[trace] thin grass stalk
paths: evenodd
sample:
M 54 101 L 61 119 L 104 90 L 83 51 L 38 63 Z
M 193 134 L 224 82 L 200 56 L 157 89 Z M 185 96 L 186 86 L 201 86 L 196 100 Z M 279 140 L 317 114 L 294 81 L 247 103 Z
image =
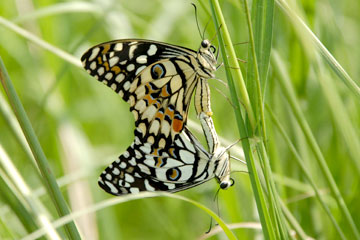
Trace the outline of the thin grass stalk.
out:
M 16 192 L 19 199 L 26 204 L 29 212 L 31 214 L 38 225 L 49 226 L 50 221 L 47 216 L 51 215 L 46 211 L 46 209 L 39 199 L 33 194 L 33 192 L 27 184 L 25 179 L 21 175 L 2 146 L 0 144 L 0 165 L 4 170 L 4 171 L 8 177 L 8 182 L 11 184 L 11 188 L 14 189 L 13 192 Z M 57 240 L 61 238 L 52 227 L 47 227 L 47 234 L 49 239 Z
M 246 127 L 240 110 L 240 106 L 231 72 L 229 66 L 230 58 L 232 64 L 235 60 L 237 64 L 237 59 L 233 49 L 232 44 L 218 1 L 214 0 L 209 0 L 216 29 L 219 29 L 221 23 L 221 31 L 219 31 L 218 37 L 220 49 L 222 54 L 229 86 L 231 98 L 240 135 L 243 139 L 242 143 L 247 164 L 249 171 L 249 175 L 259 215 L 260 221 L 262 225 L 263 233 L 265 239 L 276 239 L 273 229 L 273 225 L 267 209 L 266 200 L 265 196 L 263 192 L 251 149 L 248 138 L 249 134 L 253 130 Z M 239 68 L 236 68 L 236 76 L 238 81 L 243 82 L 242 76 Z M 225 46 L 230 47 L 233 53 L 230 57 L 228 62 Z M 226 38 L 223 41 L 222 34 L 225 33 Z M 246 93 L 245 95 L 248 96 L 246 90 L 247 89 L 243 89 Z
M 257 36 L 261 39 L 256 39 L 257 43 L 256 46 L 255 42 L 252 23 L 249 9 L 247 0 L 244 0 L 244 8 L 248 27 L 250 44 L 249 45 L 251 56 L 252 64 L 249 64 L 249 69 L 252 69 L 254 74 L 254 79 L 248 79 L 248 81 L 254 81 L 256 86 L 255 90 L 255 94 L 257 98 L 256 103 L 257 104 L 256 109 L 259 109 L 260 121 L 260 128 L 259 132 L 262 136 L 262 138 L 265 142 L 258 143 L 257 151 L 260 161 L 264 166 L 263 170 L 264 174 L 265 181 L 268 191 L 270 215 L 271 213 L 273 220 L 277 222 L 275 230 L 277 231 L 277 235 L 284 239 L 288 239 L 288 231 L 284 230 L 287 229 L 281 210 L 280 206 L 278 202 L 278 196 L 274 182 L 271 176 L 272 173 L 266 150 L 267 149 L 266 142 L 267 137 L 266 133 L 264 109 L 260 78 L 258 61 L 256 52 L 258 52 L 260 56 L 267 55 L 268 62 L 265 64 L 269 64 L 269 59 L 270 51 L 260 54 L 256 47 L 257 46 L 261 46 L 262 36 Z M 263 73 L 264 81 L 266 77 L 266 73 Z M 248 76 L 253 74 L 248 72 Z M 254 108 L 254 102 L 253 105 Z
M 274 182 L 270 165 L 266 150 L 267 148 L 266 144 L 267 134 L 266 136 L 265 118 L 262 92 L 258 61 L 258 57 L 263 60 L 262 64 L 269 66 L 269 58 L 271 50 L 270 45 L 268 50 L 264 52 L 260 52 L 256 48 L 256 46 L 261 47 L 262 45 L 264 34 L 259 34 L 263 21 L 261 21 L 262 14 L 257 15 L 258 22 L 257 37 L 260 39 L 254 39 L 253 27 L 247 0 L 244 0 L 244 5 L 246 18 L 248 26 L 249 36 L 250 42 L 249 47 L 251 52 L 250 57 L 252 64 L 248 64 L 250 70 L 253 70 L 254 74 L 254 79 L 248 79 L 248 82 L 254 81 L 256 86 L 255 91 L 257 107 L 259 110 L 261 128 L 259 131 L 262 136 L 263 141 L 257 144 L 257 150 L 260 161 L 264 166 L 263 171 L 266 185 L 267 185 L 269 201 L 269 208 L 272 215 L 273 221 L 276 221 L 276 226 L 277 235 L 284 239 L 289 239 L 289 232 L 285 223 L 278 200 L 279 198 Z M 262 73 L 263 80 L 265 82 L 267 69 L 265 68 Z M 270 36 L 270 40 L 273 32 L 267 32 Z M 258 9 L 257 12 L 258 13 L 263 9 Z M 248 72 L 248 76 L 252 76 L 252 74 Z M 274 10 L 270 7 L 269 12 Z M 268 4 L 273 6 L 273 2 Z M 271 12 L 267 14 L 272 16 Z
M 41 176 L 39 170 L 37 166 L 34 158 L 23 134 L 19 125 L 19 124 L 16 120 L 16 118 L 10 108 L 6 100 L 3 96 L 1 92 L 0 95 L 0 113 L 3 118 L 8 126 L 12 134 L 14 135 L 15 139 L 18 143 L 25 153 L 27 157 L 31 162 L 31 166 L 34 168 L 36 175 L 41 180 Z
M 217 0 L 213 0 L 209 3 L 215 6 L 216 14 L 220 14 L 222 15 L 217 15 L 221 27 L 220 32 L 223 34 L 224 42 L 226 44 L 232 44 L 223 46 L 226 50 L 226 52 L 229 56 L 227 61 L 229 65 L 226 66 L 227 69 L 231 68 L 234 76 L 234 80 L 239 84 L 239 90 L 240 94 L 243 105 L 246 110 L 249 121 L 251 125 L 251 132 L 255 132 L 254 131 L 256 127 L 256 122 L 253 110 L 251 106 L 248 93 L 246 87 L 240 68 L 231 40 L 229 32 L 227 30 L 226 24 L 224 19 L 221 12 L 220 6 Z M 223 58 L 227 58 L 226 54 Z M 218 29 L 220 28 L 220 26 L 216 28 Z
M 256 88 L 255 93 L 257 98 L 256 105 L 257 105 L 255 109 L 259 108 L 260 122 L 260 128 L 259 132 L 261 135 L 263 139 L 267 139 L 266 133 L 265 122 L 263 103 L 262 93 L 260 80 L 259 69 L 256 51 L 255 48 L 255 44 L 253 30 L 250 13 L 248 6 L 248 1 L 244 0 L 245 11 L 249 34 L 250 44 L 249 49 L 250 47 L 252 64 L 248 64 L 252 66 L 255 77 L 254 78 L 256 86 Z M 254 108 L 254 103 L 253 106 Z M 255 113 L 257 112 L 256 110 Z
M 82 67 L 81 62 L 76 58 L 70 54 L 60 49 L 41 39 L 35 35 L 28 31 L 20 27 L 6 19 L 0 16 L 0 25 L 2 25 L 7 28 L 22 36 L 30 41 L 43 48 L 55 54 L 66 61 L 78 67 Z
M 59 216 L 63 216 L 68 215 L 70 211 L 64 198 L 57 184 L 56 179 L 53 175 L 45 155 L 38 140 L 29 120 L 22 104 L 18 96 L 7 72 L 4 64 L 0 56 L 0 80 L 7 95 L 10 103 L 22 129 L 25 136 L 42 175 L 44 180 L 47 191 L 57 210 Z M 65 229 L 69 239 L 80 239 L 80 235 L 73 221 L 69 223 L 69 224 L 65 226 Z
M 360 88 L 357 84 L 344 69 L 335 58 L 327 49 L 311 30 L 294 10 L 290 8 L 290 6 L 283 0 L 276 0 L 276 3 L 285 14 L 293 23 L 296 27 L 301 28 L 301 34 L 308 39 L 310 39 L 313 43 L 318 49 L 320 54 L 324 57 L 325 60 L 333 70 L 349 89 L 353 92 L 356 97 L 360 100 Z M 358 235 L 360 238 L 360 234 L 355 234 Z
M 339 208 L 343 215 L 346 221 L 350 227 L 355 238 L 360 240 L 360 235 L 355 224 L 346 204 L 328 167 L 326 161 L 314 136 L 312 133 L 310 126 L 309 126 L 297 100 L 295 92 L 290 82 L 289 76 L 286 71 L 283 62 L 277 52 L 273 50 L 272 59 L 272 64 L 277 72 L 277 79 L 284 95 L 289 103 L 295 117 L 303 132 L 310 147 L 314 154 L 321 171 L 326 181 L 330 188 L 331 192 L 337 203 Z
M 0 188 L 2 200 L 6 203 L 7 203 L 10 208 L 15 214 L 20 221 L 27 232 L 32 232 L 37 230 L 38 226 L 31 213 L 29 212 L 25 202 L 20 200 L 13 190 L 14 188 L 9 186 L 11 186 L 10 180 L 6 179 L 5 173 L 0 168 Z
M 315 196 L 326 213 L 330 219 L 341 239 L 346 239 L 346 238 L 342 230 L 336 221 L 335 217 L 332 214 L 330 210 L 326 204 L 315 182 L 312 178 L 310 173 L 306 166 L 304 165 L 304 161 L 302 160 L 300 155 L 293 144 L 292 143 L 289 137 L 282 126 L 279 121 L 271 110 L 269 106 L 266 106 L 266 108 L 271 117 L 272 121 L 278 129 L 281 135 L 284 139 L 293 155 L 302 172 L 314 191 L 315 195 Z
M 287 220 L 290 225 L 295 231 L 297 233 L 297 237 L 302 240 L 309 240 L 309 238 L 308 236 L 302 228 L 301 226 L 289 210 L 280 198 L 280 205 L 283 213 L 287 219 Z
M 339 92 L 335 84 L 331 77 L 325 69 L 324 65 L 320 62 L 320 56 L 318 56 L 316 63 L 317 67 L 314 68 L 319 82 L 330 109 L 332 118 L 336 124 L 338 133 L 342 137 L 351 157 L 352 162 L 357 171 L 358 174 L 360 174 L 360 163 L 359 159 L 360 153 L 360 140 L 356 129 L 353 124 L 347 111 L 346 112 L 346 107 L 342 100 Z
M 202 210 L 211 216 L 219 225 L 230 240 L 235 240 L 237 239 L 233 232 L 229 228 L 221 218 L 211 210 L 202 204 L 190 199 L 183 196 L 164 192 L 142 192 L 138 194 L 128 195 L 122 197 L 114 198 L 107 199 L 80 210 L 76 211 L 53 222 L 52 224 L 55 229 L 74 220 L 89 213 L 95 212 L 115 205 L 139 199 L 159 197 L 165 197 L 179 200 L 187 202 Z M 33 240 L 45 234 L 45 229 L 41 228 L 22 239 L 25 240 Z
M 274 213 L 275 218 L 273 219 L 277 222 L 276 226 L 277 226 L 276 230 L 279 232 L 279 236 L 281 236 L 281 239 L 288 239 L 290 234 L 290 231 L 287 226 L 285 222 L 284 216 L 281 209 L 280 202 L 280 197 L 278 193 L 272 176 L 272 172 L 270 167 L 270 163 L 267 155 L 265 146 L 263 142 L 261 142 L 257 144 L 257 151 L 259 155 L 263 157 L 262 162 L 264 162 L 264 175 L 267 186 L 268 192 L 268 194 L 270 198 L 269 202 L 271 203 Z

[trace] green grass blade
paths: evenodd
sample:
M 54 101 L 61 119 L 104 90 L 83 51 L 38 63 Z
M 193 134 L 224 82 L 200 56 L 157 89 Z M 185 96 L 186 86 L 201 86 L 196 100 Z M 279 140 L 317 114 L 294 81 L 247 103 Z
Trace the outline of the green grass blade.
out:
M 66 61 L 78 67 L 81 67 L 81 62 L 70 54 L 54 46 L 43 40 L 26 30 L 22 28 L 0 16 L 0 25 L 4 25 L 3 26 L 8 28 L 11 30 L 27 39 L 43 48 L 52 52 Z
M 357 129 L 351 121 L 345 105 L 342 100 L 339 92 L 331 77 L 324 68 L 324 67 L 319 60 L 317 66 L 315 69 L 317 76 L 317 78 L 321 86 L 328 104 L 331 111 L 331 115 L 334 120 L 335 121 L 338 133 L 342 136 L 351 157 L 352 162 L 359 175 L 360 173 L 360 163 L 359 159 L 360 153 L 360 140 L 357 134 Z
M 51 215 L 50 214 L 45 207 L 41 202 L 30 188 L 23 177 L 15 166 L 10 158 L 0 144 L 0 165 L 4 170 L 7 176 L 9 187 L 7 188 L 13 188 L 12 192 L 16 192 L 16 195 L 20 201 L 24 203 L 22 204 L 27 206 L 29 214 L 31 214 L 35 222 L 40 226 L 46 226 L 47 231 L 47 235 L 49 239 L 57 240 L 61 239 L 54 229 L 49 225 L 50 221 L 47 217 Z
M 218 35 L 219 43 L 226 71 L 232 101 L 239 130 L 240 137 L 245 138 L 242 142 L 243 148 L 249 171 L 249 174 L 260 218 L 264 234 L 265 239 L 275 239 L 275 234 L 273 230 L 272 224 L 266 204 L 266 200 L 260 182 L 257 170 L 255 166 L 254 158 L 250 146 L 249 141 L 247 138 L 252 130 L 246 129 L 240 110 L 240 105 L 237 96 L 234 83 L 232 79 L 232 74 L 229 67 L 238 66 L 237 59 L 233 47 L 218 1 L 210 0 L 210 4 L 216 28 L 218 29 L 221 24 L 221 30 Z M 245 96 L 248 98 L 247 91 L 245 87 L 239 67 L 233 69 L 236 73 L 235 77 L 241 87 L 240 92 L 244 91 L 246 92 L 240 95 Z M 225 45 L 228 51 L 231 51 L 230 57 L 228 62 Z M 224 41 L 222 35 L 224 32 Z M 252 121 L 249 116 L 249 121 Z M 250 113 L 253 114 L 252 109 Z M 248 107 L 251 108 L 250 104 Z
M 251 106 L 244 79 L 243 78 L 237 58 L 232 44 L 229 32 L 227 30 L 226 24 L 224 19 L 221 13 L 220 7 L 218 1 L 211 1 L 210 3 L 212 7 L 214 6 L 216 14 L 221 14 L 221 15 L 217 15 L 219 23 L 221 26 L 221 32 L 223 35 L 225 46 L 226 51 L 229 55 L 228 64 L 225 68 L 231 68 L 234 79 L 238 84 L 240 89 L 239 90 L 242 102 L 247 112 L 247 115 L 253 131 L 255 129 L 256 123 L 254 114 L 253 110 Z M 219 29 L 219 27 L 216 28 Z
M 354 235 L 356 239 L 360 239 L 360 235 L 355 224 L 353 219 L 340 192 L 332 175 L 328 167 L 325 159 L 308 124 L 304 115 L 303 114 L 299 104 L 287 73 L 283 64 L 283 62 L 277 52 L 273 51 L 272 58 L 272 64 L 276 70 L 278 74 L 278 81 L 283 93 L 288 101 L 295 117 L 303 132 L 310 147 L 314 154 L 321 171 L 330 188 L 331 191 L 345 219 L 351 228 Z
M 293 23 L 295 25 L 299 28 L 301 28 L 301 34 L 306 35 L 302 37 L 304 37 L 311 40 L 316 47 L 329 65 L 350 90 L 354 93 L 356 97 L 360 100 L 360 88 L 357 84 L 349 75 L 343 68 L 335 58 L 326 48 L 311 30 L 305 23 L 298 15 L 284 0 L 276 0 L 276 4 L 280 7 L 290 19 Z
M 25 15 L 21 15 L 13 19 L 12 22 L 17 24 L 36 19 L 44 17 L 52 16 L 57 14 L 74 13 L 79 14 L 83 12 L 87 12 L 101 14 L 102 12 L 100 8 L 94 4 L 85 2 L 79 2 L 81 1 L 78 2 L 66 2 L 54 4 L 47 6 Z
M 16 215 L 21 222 L 24 227 L 28 232 L 32 232 L 38 229 L 38 228 L 37 224 L 32 215 L 25 206 L 25 203 L 18 198 L 11 187 L 9 187 L 9 180 L 5 180 L 5 174 L 1 169 L 0 171 L 0 188 L 2 201 L 3 201 L 9 205 L 9 206 Z
M 37 177 L 41 178 L 39 170 L 37 166 L 34 158 L 23 134 L 21 131 L 21 128 L 16 120 L 16 118 L 10 108 L 10 107 L 5 99 L 2 94 L 1 92 L 0 94 L 0 113 L 6 122 L 7 125 L 11 131 L 19 145 L 20 145 L 22 149 L 25 153 L 27 157 L 31 162 L 34 169 L 37 174 Z
M 302 171 L 305 177 L 310 184 L 315 193 L 315 195 L 318 200 L 326 213 L 329 217 L 339 235 L 341 239 L 346 239 L 345 235 L 336 221 L 335 217 L 334 217 L 329 208 L 326 204 L 324 200 L 309 171 L 305 165 L 294 145 L 292 143 L 290 139 L 287 135 L 284 129 L 271 110 L 267 105 L 267 110 L 270 114 L 272 121 L 279 130 L 282 136 L 286 142 L 289 148 L 293 154 L 297 163 Z
M 70 212 L 65 200 L 58 186 L 55 178 L 51 171 L 45 155 L 42 149 L 21 102 L 9 77 L 4 64 L 0 57 L 0 80 L 7 95 L 10 103 L 26 138 L 45 182 L 45 185 L 50 196 L 60 216 L 68 215 Z M 72 222 L 66 226 L 66 231 L 70 239 L 80 239 L 80 236 L 74 223 Z

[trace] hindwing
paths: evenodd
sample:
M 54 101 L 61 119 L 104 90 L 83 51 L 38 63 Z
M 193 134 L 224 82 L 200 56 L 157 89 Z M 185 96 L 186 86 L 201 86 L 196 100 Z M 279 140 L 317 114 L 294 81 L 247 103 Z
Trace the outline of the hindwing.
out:
M 187 189 L 198 185 L 215 177 L 219 178 L 223 177 L 216 175 L 220 172 L 224 175 L 229 175 L 228 168 L 228 158 L 225 162 L 218 159 L 212 159 L 212 155 L 208 153 L 191 132 L 185 127 L 181 134 L 175 136 L 175 140 L 169 148 L 156 148 L 152 145 L 148 143 L 142 143 L 137 136 L 131 145 L 120 157 L 104 170 L 99 179 L 99 185 L 107 192 L 114 195 L 121 195 L 146 191 L 160 191 L 175 192 Z M 142 134 L 136 130 L 137 135 Z

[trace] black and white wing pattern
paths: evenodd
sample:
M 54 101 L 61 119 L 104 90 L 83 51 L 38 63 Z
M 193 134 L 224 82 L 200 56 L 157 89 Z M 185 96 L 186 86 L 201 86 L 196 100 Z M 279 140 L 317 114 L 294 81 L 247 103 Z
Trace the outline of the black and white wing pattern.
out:
M 107 192 L 114 195 L 120 195 L 138 193 L 144 191 L 159 191 L 176 192 L 194 187 L 215 177 L 220 184 L 221 188 L 225 189 L 231 186 L 230 175 L 230 167 L 229 156 L 225 148 L 217 148 L 213 155 L 208 153 L 191 132 L 185 127 L 181 133 L 175 136 L 175 141 L 167 148 L 159 148 L 149 143 L 144 143 L 140 141 L 141 131 L 138 129 L 135 130 L 135 140 L 127 150 L 120 157 L 104 170 L 99 179 L 99 185 Z
M 89 49 L 81 58 L 84 67 L 89 74 L 112 89 L 130 104 L 130 110 L 134 115 L 136 128 L 141 131 L 140 142 L 148 142 L 155 146 L 164 148 L 171 145 L 176 135 L 180 133 L 185 126 L 192 94 L 196 88 L 195 105 L 197 113 L 203 112 L 211 116 L 209 91 L 207 79 L 214 77 L 213 73 L 216 69 L 215 49 L 208 40 L 203 40 L 198 51 L 193 50 L 183 47 L 155 41 L 136 39 L 123 39 L 100 44 Z

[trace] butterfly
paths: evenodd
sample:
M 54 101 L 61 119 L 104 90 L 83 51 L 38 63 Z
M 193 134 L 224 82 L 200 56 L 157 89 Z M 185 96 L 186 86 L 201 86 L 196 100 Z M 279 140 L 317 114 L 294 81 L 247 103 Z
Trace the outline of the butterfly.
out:
M 155 148 L 165 148 L 170 146 L 186 124 L 190 101 L 195 90 L 195 108 L 198 115 L 202 112 L 211 117 L 210 94 L 207 79 L 214 77 L 217 61 L 215 56 L 216 48 L 207 40 L 202 41 L 198 51 L 193 50 L 183 47 L 155 41 L 136 39 L 122 39 L 99 44 L 89 49 L 81 58 L 84 67 L 89 74 L 112 89 L 130 104 L 130 110 L 133 114 L 135 119 L 135 126 L 139 134 L 139 138 L 142 143 L 150 143 Z
M 220 184 L 220 188 L 226 189 L 232 186 L 233 182 L 230 178 L 230 163 L 229 159 L 228 148 L 216 147 L 214 153 L 208 153 L 194 135 L 189 131 L 187 127 L 184 127 L 183 131 L 175 136 L 175 140 L 169 147 L 163 148 L 158 148 L 148 142 L 145 143 L 140 140 L 142 134 L 140 129 L 136 127 L 135 134 L 135 140 L 119 158 L 107 167 L 100 176 L 98 182 L 99 186 L 109 193 L 115 195 L 121 195 L 138 193 L 144 191 L 159 191 L 176 192 L 193 187 L 215 178 Z

